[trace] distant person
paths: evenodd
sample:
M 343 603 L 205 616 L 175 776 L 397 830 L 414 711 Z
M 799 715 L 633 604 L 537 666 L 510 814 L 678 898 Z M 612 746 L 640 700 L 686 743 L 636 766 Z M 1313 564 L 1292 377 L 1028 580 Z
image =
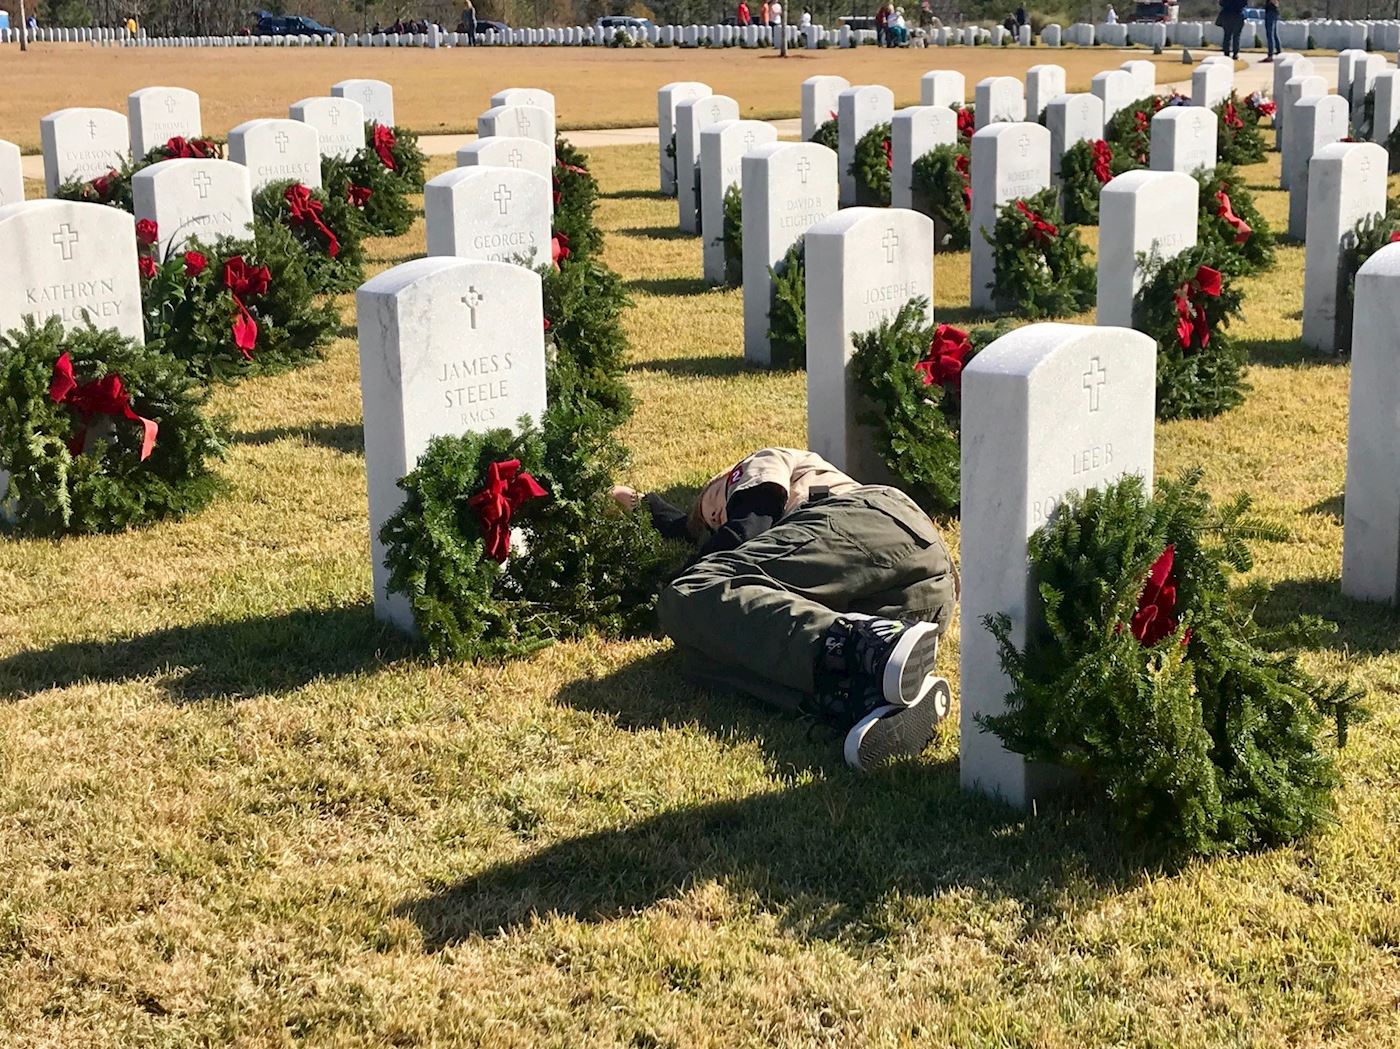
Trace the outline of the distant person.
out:
M 892 5 L 885 3 L 879 7 L 875 16 L 875 25 L 877 36 L 877 46 L 889 46 L 888 33 L 889 20 L 892 14 Z
M 1109 4 L 1106 11 L 1105 20 L 1106 24 L 1115 25 L 1118 23 L 1118 16 L 1112 4 Z
M 462 16 L 463 30 L 466 35 L 468 46 L 477 46 L 477 17 L 472 0 L 465 0 Z
M 740 0 L 737 8 L 736 17 L 739 26 L 746 27 L 751 24 L 751 17 L 750 10 L 745 0 Z
M 1222 53 L 1238 61 L 1242 32 L 1245 20 L 1244 15 L 1246 0 L 1220 0 L 1220 14 L 1215 23 L 1224 30 Z
M 139 27 L 137 20 L 133 16 L 129 16 L 126 22 L 126 30 L 130 37 L 134 38 L 138 35 Z
M 926 29 L 930 29 L 934 20 L 930 0 L 922 0 L 919 11 L 919 23 L 921 28 Z
M 804 8 L 803 12 L 800 19 L 800 27 L 804 29 L 809 28 L 812 24 L 812 18 L 810 10 Z
M 1267 52 L 1267 56 L 1263 61 L 1267 63 L 1273 63 L 1275 55 L 1281 53 L 1281 45 L 1279 37 L 1278 24 L 1280 16 L 1280 9 L 1278 0 L 1266 0 L 1264 7 L 1264 18 Z
M 907 23 L 902 8 L 897 8 L 891 18 L 887 30 L 891 42 L 890 47 L 907 45 L 909 37 Z
M 1019 6 L 1015 13 L 1015 19 L 1018 28 L 1028 25 L 1028 15 L 1024 6 Z
M 786 40 L 783 22 L 783 11 L 781 3 L 777 0 L 773 0 L 768 6 L 770 23 L 773 33 L 773 45 L 783 55 L 786 51 Z
M 760 25 L 766 27 L 771 24 L 771 14 L 769 0 L 763 0 L 760 10 Z

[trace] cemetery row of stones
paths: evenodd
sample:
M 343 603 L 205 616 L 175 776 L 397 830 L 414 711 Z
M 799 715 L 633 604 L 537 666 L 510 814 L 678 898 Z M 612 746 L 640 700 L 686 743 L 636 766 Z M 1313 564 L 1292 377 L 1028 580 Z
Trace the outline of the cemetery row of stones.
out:
M 952 449 L 964 525 L 963 781 L 1023 804 L 1042 790 L 1032 758 L 1073 766 L 1107 786 L 1125 825 L 1195 852 L 1269 844 L 1311 831 L 1328 812 L 1335 771 L 1321 731 L 1326 717 L 1345 725 L 1353 699 L 1345 687 L 1312 681 L 1288 657 L 1258 647 L 1248 608 L 1232 599 L 1227 575 L 1248 566 L 1242 536 L 1259 531 L 1240 506 L 1213 508 L 1189 477 L 1148 497 L 1159 353 L 1152 337 L 1123 328 L 1034 324 L 999 336 L 973 357 L 962 333 L 930 326 L 934 222 L 913 209 L 852 207 L 838 212 L 840 178 L 830 149 L 807 143 L 784 145 L 748 122 L 717 122 L 701 131 L 702 213 L 724 210 L 713 175 L 737 161 L 744 184 L 781 183 L 799 204 L 790 232 L 806 243 L 810 444 L 840 466 L 871 481 L 888 476 L 847 376 L 857 342 L 869 345 L 864 371 L 929 395 L 955 390 L 966 440 Z M 535 267 L 517 197 L 539 195 L 523 149 L 476 187 L 469 163 L 424 187 L 431 256 L 399 265 L 364 284 L 356 294 L 376 614 L 421 636 L 435 657 L 508 657 L 592 628 L 612 637 L 649 630 L 657 582 L 678 557 L 640 513 L 613 513 L 607 492 L 624 455 L 613 433 L 627 412 L 617 311 L 572 275 L 606 271 L 558 244 L 553 267 Z M 217 453 L 221 435 L 199 412 L 201 390 L 177 358 L 143 346 L 136 223 L 120 206 L 38 200 L 0 208 L 0 289 L 0 320 L 47 315 L 49 324 L 8 337 L 0 366 L 10 414 L 0 419 L 0 452 L 12 472 L 7 507 L 25 515 L 38 491 L 64 491 L 41 508 L 53 522 L 77 505 L 91 508 L 81 525 L 103 529 L 157 515 L 119 517 L 113 509 L 138 496 L 164 513 L 194 509 L 215 485 L 203 459 Z M 973 136 L 974 193 L 1011 200 L 1049 183 L 1049 132 L 1036 123 L 990 123 Z M 1074 619 L 1075 635 L 1057 638 L 1029 628 L 1041 618 L 1032 584 L 1086 558 L 1113 590 Z M 1053 532 L 1098 513 L 1134 541 L 1075 551 L 1055 547 Z M 223 266 L 230 330 L 249 324 L 258 278 L 230 259 Z M 483 124 L 523 143 L 554 106 L 542 93 Z M 568 179 L 595 193 L 580 157 L 568 153 L 555 167 L 557 208 L 566 207 Z M 1101 667 L 1096 689 L 1064 687 L 1067 665 Z M 1084 707 L 1063 732 L 1064 715 L 1046 698 L 1072 693 Z M 1065 599 L 1087 604 L 1088 582 L 1065 579 Z M 1391 248 L 1366 265 L 1362 280 L 1397 257 Z M 1152 730 L 1140 710 L 1174 710 Z M 558 289 L 586 291 L 555 310 Z M 161 243 L 159 225 L 146 230 L 147 252 Z M 1206 531 L 1230 538 L 1222 547 L 1200 542 Z M 930 448 L 912 430 L 912 456 Z M 436 217 L 434 182 L 447 202 Z M 1129 172 L 1186 180 L 1180 172 Z
M 814 26 L 648 25 L 630 27 L 522 27 L 482 31 L 473 42 L 466 33 L 446 32 L 434 25 L 426 33 L 394 33 L 269 36 L 257 35 L 150 37 L 142 29 L 134 36 L 123 28 L 49 27 L 29 31 L 29 39 L 47 42 L 99 43 L 106 46 L 165 47 L 402 47 L 437 48 L 469 45 L 521 46 L 773 47 L 776 33 L 784 33 L 788 46 L 815 49 L 856 47 L 876 43 L 874 30 Z M 1219 46 L 1224 32 L 1215 24 L 1199 22 L 1135 23 L 1076 23 L 1065 28 L 1053 23 L 1042 27 L 1037 38 L 1028 25 L 1013 34 L 1003 27 L 959 26 L 915 31 L 914 40 L 932 46 L 1031 46 L 1037 39 L 1042 46 Z M 1300 20 L 1279 22 L 1281 45 L 1292 48 L 1400 50 L 1400 20 L 1359 21 Z M 1245 25 L 1240 44 L 1244 47 L 1263 46 L 1263 24 L 1251 20 Z M 21 30 L 0 29 L 0 44 L 17 39 Z

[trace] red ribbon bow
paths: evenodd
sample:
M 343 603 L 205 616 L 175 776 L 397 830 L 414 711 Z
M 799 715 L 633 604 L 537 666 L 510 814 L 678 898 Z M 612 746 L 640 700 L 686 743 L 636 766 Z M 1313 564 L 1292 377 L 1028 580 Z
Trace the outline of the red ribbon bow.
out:
M 915 364 L 915 371 L 922 377 L 923 385 L 928 386 L 936 383 L 960 392 L 960 379 L 966 356 L 972 349 L 968 333 L 946 324 L 940 324 L 935 331 L 933 340 L 925 357 Z
M 81 428 L 69 444 L 70 452 L 75 455 L 83 453 L 88 428 L 94 415 L 116 416 L 139 423 L 143 426 L 143 437 L 140 455 L 142 462 L 151 455 L 158 432 L 158 423 L 138 415 L 131 406 L 129 395 L 124 388 L 121 378 L 114 373 L 80 386 L 77 382 L 70 356 L 65 350 L 55 362 L 49 390 L 49 395 L 55 404 L 66 404 L 80 416 Z
M 373 195 L 372 191 L 369 187 L 365 187 L 349 184 L 347 187 L 347 200 L 353 206 L 360 209 L 364 208 Z
M 1227 127 L 1237 130 L 1243 128 L 1244 124 L 1243 120 L 1239 117 L 1237 109 L 1233 102 L 1226 101 L 1223 112 L 1223 118 Z
M 960 136 L 970 138 L 973 134 L 975 130 L 975 115 L 974 110 L 965 107 L 957 109 L 957 131 Z
M 1044 244 L 1058 236 L 1059 232 L 1056 226 L 1046 221 L 1037 213 L 1028 207 L 1023 200 L 1016 200 L 1017 208 L 1030 224 L 1029 239 L 1037 244 Z
M 119 177 L 119 173 L 114 169 L 110 169 L 107 173 L 92 180 L 91 186 L 101 202 L 105 202 L 109 197 L 113 184 Z
M 1235 231 L 1235 245 L 1244 245 L 1250 238 L 1253 231 L 1247 222 L 1234 213 L 1230 199 L 1223 188 L 1214 195 L 1218 205 L 1217 215 Z
M 1202 265 L 1193 278 L 1188 280 L 1176 291 L 1176 303 L 1178 316 L 1177 327 L 1178 339 L 1183 350 L 1191 350 L 1194 335 L 1200 347 L 1204 348 L 1209 345 L 1211 333 L 1203 299 L 1208 298 L 1218 298 L 1222 290 L 1222 277 L 1218 270 Z
M 1145 647 L 1150 647 L 1176 631 L 1179 622 L 1175 614 L 1177 591 L 1172 571 L 1174 564 L 1174 545 L 1168 545 L 1151 567 L 1148 578 L 1139 598 L 1137 610 L 1132 617 L 1130 625 L 1133 636 Z
M 1098 181 L 1102 184 L 1109 182 L 1113 178 L 1111 166 L 1113 156 L 1111 146 L 1105 140 L 1099 140 L 1093 143 L 1093 172 Z
M 376 123 L 372 135 L 372 145 L 383 165 L 392 172 L 397 170 L 396 163 L 392 151 L 396 144 L 396 137 L 392 128 Z
M 1143 111 L 1136 111 L 1134 115 L 1135 126 L 1138 132 L 1146 132 L 1149 130 L 1150 122 L 1148 115 Z
M 892 143 L 890 138 L 884 138 L 882 146 L 886 161 L 887 170 L 892 171 L 893 166 Z
M 1390 235 L 1389 242 L 1392 243 L 1396 243 L 1400 242 L 1400 230 L 1397 230 Z
M 232 332 L 235 344 L 246 360 L 252 360 L 258 334 L 257 324 L 243 300 L 245 296 L 256 297 L 267 293 L 270 281 L 270 270 L 265 266 L 249 266 L 243 256 L 235 256 L 226 261 L 224 269 L 224 283 L 231 295 L 238 312 L 232 323 Z
M 955 169 L 962 179 L 962 198 L 965 211 L 971 212 L 972 197 L 970 177 L 970 167 L 969 158 L 960 152 L 955 158 Z
M 176 136 L 169 139 L 160 150 L 171 159 L 182 158 L 207 159 L 217 157 L 217 147 L 211 139 L 196 139 L 188 140 L 181 136 Z
M 298 183 L 288 187 L 284 195 L 292 221 L 302 225 L 312 225 L 325 237 L 327 254 L 333 259 L 339 256 L 339 243 L 337 237 L 324 223 L 321 217 L 323 205 L 313 197 L 310 188 Z
M 520 460 L 514 459 L 489 464 L 485 487 L 467 502 L 478 514 L 486 547 L 486 555 L 499 562 L 505 562 L 510 549 L 510 522 L 514 514 L 528 500 L 547 496 L 546 492 L 529 473 L 520 471 Z
M 567 259 L 571 256 L 571 252 L 567 235 L 562 233 L 555 233 L 552 238 L 551 246 L 552 264 L 557 271 L 560 267 L 560 262 Z

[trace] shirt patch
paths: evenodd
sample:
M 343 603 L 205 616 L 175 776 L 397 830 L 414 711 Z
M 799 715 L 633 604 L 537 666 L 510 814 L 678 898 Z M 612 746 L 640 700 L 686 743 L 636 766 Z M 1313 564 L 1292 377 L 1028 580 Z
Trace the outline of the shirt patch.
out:
M 727 480 L 726 488 L 731 488 L 740 481 L 743 475 L 743 467 L 742 463 L 732 469 Z

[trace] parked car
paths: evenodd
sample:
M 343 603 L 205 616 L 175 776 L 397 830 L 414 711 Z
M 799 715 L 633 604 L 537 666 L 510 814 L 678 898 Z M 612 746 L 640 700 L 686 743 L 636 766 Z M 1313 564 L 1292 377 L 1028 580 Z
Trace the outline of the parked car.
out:
M 280 16 L 264 13 L 259 16 L 255 34 L 263 36 L 312 36 L 333 37 L 337 35 L 336 30 L 320 23 L 314 19 L 302 16 Z
M 499 21 L 495 21 L 478 18 L 476 21 L 476 29 L 479 34 L 484 34 L 488 32 L 494 32 L 503 37 L 509 28 L 505 23 Z
M 609 28 L 627 29 L 631 31 L 648 29 L 653 24 L 649 19 L 627 16 L 602 16 L 595 21 L 595 28 L 602 30 Z
M 1163 0 L 1147 0 L 1147 2 L 1138 2 L 1134 12 L 1127 20 L 1132 22 L 1143 23 L 1161 23 L 1177 21 L 1176 12 L 1177 4 Z

